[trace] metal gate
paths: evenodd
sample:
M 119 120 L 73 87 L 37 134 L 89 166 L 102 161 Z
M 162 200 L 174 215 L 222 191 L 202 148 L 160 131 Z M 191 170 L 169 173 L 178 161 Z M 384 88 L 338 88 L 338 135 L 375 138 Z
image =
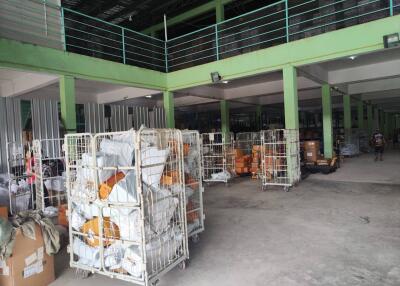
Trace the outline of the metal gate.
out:
M 29 145 L 25 147 L 21 144 L 14 142 L 9 142 L 7 145 L 7 162 L 9 182 L 8 183 L 10 203 L 10 213 L 13 214 L 35 208 L 33 193 L 33 187 L 34 179 L 32 170 L 33 166 L 33 159 L 31 156 L 31 149 Z M 28 158 L 26 164 L 25 160 L 25 154 Z
M 49 207 L 55 207 L 57 208 L 62 205 L 67 203 L 67 196 L 65 182 L 65 158 L 63 150 L 64 139 L 43 139 L 39 140 L 34 140 L 32 146 L 35 166 L 34 168 L 36 192 L 36 209 L 44 211 Z
M 261 176 L 262 184 L 262 188 L 264 189 L 269 186 L 283 186 L 287 190 L 300 180 L 300 157 L 299 134 L 299 130 L 280 129 L 275 130 L 269 130 L 261 131 L 261 140 L 262 144 L 261 149 L 261 158 L 262 172 Z
M 203 178 L 204 182 L 222 182 L 226 183 L 232 178 L 235 173 L 234 143 L 233 139 L 234 137 L 232 133 L 226 135 L 222 133 L 205 133 L 201 135 L 202 145 Z
M 184 166 L 185 180 L 185 187 L 187 203 L 186 207 L 188 230 L 188 235 L 194 241 L 198 241 L 198 233 L 204 231 L 204 218 L 205 220 L 203 205 L 203 194 L 204 190 L 202 180 L 201 148 L 200 135 L 198 131 L 186 130 L 182 131 L 183 143 Z

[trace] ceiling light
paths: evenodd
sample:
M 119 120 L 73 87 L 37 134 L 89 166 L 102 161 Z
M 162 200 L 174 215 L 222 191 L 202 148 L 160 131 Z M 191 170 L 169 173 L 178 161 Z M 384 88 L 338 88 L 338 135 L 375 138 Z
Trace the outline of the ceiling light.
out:
M 352 55 L 354 56 L 350 56 L 349 58 L 350 60 L 354 60 L 358 57 L 356 56 Z
M 148 98 L 152 98 L 152 95 L 147 95 L 144 97 Z
M 230 82 L 227 80 L 223 80 L 222 83 L 224 84 L 228 84 Z

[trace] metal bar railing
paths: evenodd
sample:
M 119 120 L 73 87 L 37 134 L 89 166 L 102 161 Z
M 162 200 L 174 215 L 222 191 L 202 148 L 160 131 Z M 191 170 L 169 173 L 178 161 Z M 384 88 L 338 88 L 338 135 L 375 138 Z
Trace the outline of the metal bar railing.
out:
M 177 70 L 285 43 L 299 39 L 382 18 L 400 14 L 400 0 L 375 0 L 363 1 L 341 0 L 327 0 L 322 4 L 317 0 L 296 1 L 292 0 L 282 0 L 221 22 L 165 41 L 67 8 L 50 3 L 45 0 L 0 0 L 0 37 L 4 37 L 31 42 L 35 44 L 53 47 L 85 55 L 166 72 Z

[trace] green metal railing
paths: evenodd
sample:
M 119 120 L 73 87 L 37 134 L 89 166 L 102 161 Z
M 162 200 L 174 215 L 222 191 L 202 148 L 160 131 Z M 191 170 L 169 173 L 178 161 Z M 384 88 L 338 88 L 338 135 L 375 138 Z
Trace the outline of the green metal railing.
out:
M 327 0 L 323 1 L 311 0 L 306 1 L 288 0 L 283 0 L 259 9 L 185 35 L 170 39 L 167 43 L 169 72 L 186 68 L 277 45 L 339 29 L 395 15 L 400 13 L 400 0 L 366 0 L 362 1 L 352 0 Z
M 309 0 L 305 1 L 291 0 L 283 0 L 250 12 L 178 37 L 164 41 L 54 4 L 45 0 L 0 0 L 0 37 L 10 38 L 90 56 L 165 72 L 174 71 L 258 50 L 339 29 L 395 15 L 400 13 L 400 0 Z

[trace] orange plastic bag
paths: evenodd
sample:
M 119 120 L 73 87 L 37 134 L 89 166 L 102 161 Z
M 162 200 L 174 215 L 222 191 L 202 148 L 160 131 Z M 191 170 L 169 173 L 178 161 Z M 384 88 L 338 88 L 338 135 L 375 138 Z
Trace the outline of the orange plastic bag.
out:
M 123 172 L 119 172 L 117 173 L 109 178 L 109 179 L 100 185 L 99 190 L 99 196 L 101 200 L 103 200 L 107 199 L 112 190 L 112 189 L 114 186 L 116 184 L 125 177 L 125 174 Z
M 96 247 L 100 245 L 99 236 L 99 225 L 100 225 L 98 216 L 95 218 L 87 222 L 82 226 L 81 231 L 86 234 L 85 240 L 87 244 L 93 247 Z M 116 224 L 111 222 L 109 217 L 103 217 L 103 233 L 104 241 L 103 246 L 108 246 L 115 240 L 120 240 L 120 232 L 119 228 Z

